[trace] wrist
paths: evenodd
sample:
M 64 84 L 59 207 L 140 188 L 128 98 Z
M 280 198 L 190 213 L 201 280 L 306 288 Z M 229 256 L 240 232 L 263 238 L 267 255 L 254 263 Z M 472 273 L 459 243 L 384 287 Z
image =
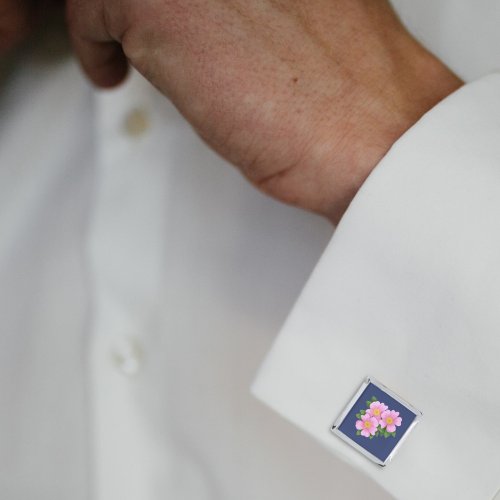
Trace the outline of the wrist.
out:
M 435 57 L 411 38 L 413 46 L 405 49 L 404 60 L 402 54 L 400 60 L 412 62 L 403 66 L 396 65 L 387 73 L 384 88 L 380 91 L 380 79 L 377 88 L 362 87 L 364 93 L 357 92 L 353 99 L 362 103 L 362 112 L 346 123 L 346 132 L 342 139 L 343 148 L 337 150 L 334 172 L 336 189 L 333 197 L 322 206 L 322 213 L 336 225 L 365 180 L 395 142 L 428 111 L 444 98 L 459 88 L 464 83 Z M 354 110 L 360 106 L 353 105 Z

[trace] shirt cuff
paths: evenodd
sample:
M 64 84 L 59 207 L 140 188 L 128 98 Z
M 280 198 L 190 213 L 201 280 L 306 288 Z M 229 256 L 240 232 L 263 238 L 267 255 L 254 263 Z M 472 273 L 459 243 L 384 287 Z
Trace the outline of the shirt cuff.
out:
M 500 486 L 500 74 L 491 75 L 462 87 L 431 110 L 396 142 L 361 188 L 343 218 L 254 381 L 253 394 L 313 436 L 337 456 L 364 472 L 398 499 L 441 498 L 491 500 Z M 388 467 L 379 468 L 328 430 L 367 374 L 378 379 L 422 411 L 425 415 Z

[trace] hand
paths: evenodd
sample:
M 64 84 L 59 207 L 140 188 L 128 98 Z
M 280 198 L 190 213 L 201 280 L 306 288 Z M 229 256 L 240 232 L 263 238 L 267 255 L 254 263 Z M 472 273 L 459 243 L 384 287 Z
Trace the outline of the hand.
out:
M 4 54 L 23 39 L 30 32 L 31 16 L 31 7 L 28 2 L 17 0 L 0 0 L 0 56 Z
M 29 35 L 35 26 L 55 12 L 61 7 L 62 0 L 0 0 L 0 58 L 21 42 Z
M 336 223 L 367 176 L 396 139 L 436 103 L 461 85 L 461 81 L 411 37 L 402 26 L 387 2 L 382 0 L 144 0 L 68 0 L 68 22 L 75 49 L 86 72 L 98 86 L 111 86 L 120 82 L 127 72 L 127 60 L 173 102 L 206 142 L 227 159 L 239 167 L 245 176 L 260 189 L 281 200 L 325 215 Z

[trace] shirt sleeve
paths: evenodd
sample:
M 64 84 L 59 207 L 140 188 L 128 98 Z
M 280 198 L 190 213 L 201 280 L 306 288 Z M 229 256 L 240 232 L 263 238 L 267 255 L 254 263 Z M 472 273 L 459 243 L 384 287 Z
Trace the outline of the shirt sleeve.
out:
M 490 500 L 500 487 L 500 74 L 493 74 L 466 85 L 437 105 L 397 141 L 363 185 L 344 216 L 255 379 L 252 390 L 257 397 L 316 438 L 333 453 L 369 476 L 398 499 Z M 393 461 L 385 469 L 377 466 L 329 431 L 331 426 L 367 375 L 375 377 L 424 413 L 424 418 L 401 447 Z

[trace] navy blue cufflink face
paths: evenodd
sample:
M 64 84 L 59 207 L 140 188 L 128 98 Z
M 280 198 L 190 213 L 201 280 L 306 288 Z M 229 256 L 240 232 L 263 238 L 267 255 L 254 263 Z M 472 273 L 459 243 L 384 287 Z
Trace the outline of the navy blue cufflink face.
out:
M 377 464 L 384 466 L 390 461 L 410 432 L 422 417 L 422 413 L 385 386 L 372 378 L 367 378 L 363 383 L 331 428 L 332 432 Z

